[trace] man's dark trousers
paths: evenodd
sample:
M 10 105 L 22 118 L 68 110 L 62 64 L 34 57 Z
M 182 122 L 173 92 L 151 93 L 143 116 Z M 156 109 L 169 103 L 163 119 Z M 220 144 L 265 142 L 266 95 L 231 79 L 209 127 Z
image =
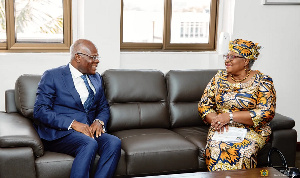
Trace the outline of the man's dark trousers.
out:
M 75 131 L 62 138 L 52 141 L 47 141 L 43 140 L 46 148 L 50 151 L 63 153 L 71 155 L 75 157 L 72 167 L 71 174 L 70 178 L 89 178 L 89 173 L 92 166 L 94 162 L 95 156 L 97 153 L 101 156 L 98 163 L 96 172 L 94 177 L 100 178 L 104 178 L 113 177 L 116 168 L 120 157 L 120 153 L 121 143 L 120 139 L 112 135 L 105 133 L 97 138 L 91 138 L 81 133 Z M 102 151 L 105 150 L 105 152 Z

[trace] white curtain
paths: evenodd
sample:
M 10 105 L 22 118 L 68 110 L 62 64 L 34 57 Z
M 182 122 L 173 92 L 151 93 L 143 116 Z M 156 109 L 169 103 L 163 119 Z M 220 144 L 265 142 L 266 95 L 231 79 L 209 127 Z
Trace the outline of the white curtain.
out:
M 218 47 L 217 45 L 218 50 L 218 54 L 222 55 L 225 53 L 227 53 L 228 48 L 228 44 L 231 39 L 231 36 L 233 32 L 234 16 L 235 0 L 220 0 L 219 2 L 219 6 L 218 33 Z

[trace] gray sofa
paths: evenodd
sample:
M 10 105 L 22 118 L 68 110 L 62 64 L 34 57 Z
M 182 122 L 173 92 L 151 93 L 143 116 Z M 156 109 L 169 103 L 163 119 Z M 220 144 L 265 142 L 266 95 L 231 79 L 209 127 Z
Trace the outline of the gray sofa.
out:
M 107 128 L 109 133 L 118 136 L 122 141 L 121 157 L 115 175 L 127 177 L 199 171 L 206 171 L 205 161 L 203 157 L 203 151 L 206 141 L 208 126 L 203 123 L 198 114 L 197 105 L 208 82 L 218 70 L 196 70 L 170 71 L 166 74 L 156 70 L 116 70 L 106 70 L 102 75 L 107 99 L 110 105 L 111 118 Z M 15 89 L 7 90 L 5 94 L 6 112 L 0 113 L 0 177 L 43 177 L 69 177 L 73 160 L 72 156 L 46 151 L 32 124 L 33 108 L 37 86 L 41 76 L 37 75 L 22 75 L 16 80 Z M 282 151 L 286 158 L 289 166 L 295 166 L 296 144 L 296 132 L 293 128 L 295 124 L 294 120 L 277 113 L 270 125 L 273 131 L 270 142 L 258 153 L 258 167 L 267 166 L 267 155 L 270 148 L 275 147 Z M 275 157 L 272 165 L 281 165 L 280 159 Z M 97 155 L 95 164 L 99 157 Z

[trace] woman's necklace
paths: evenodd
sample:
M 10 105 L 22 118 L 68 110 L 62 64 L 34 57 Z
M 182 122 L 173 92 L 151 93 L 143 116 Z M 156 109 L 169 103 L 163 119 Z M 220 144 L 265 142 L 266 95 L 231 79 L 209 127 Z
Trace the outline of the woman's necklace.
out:
M 231 79 L 235 82 L 241 82 L 245 80 L 249 77 L 251 71 L 250 69 L 248 73 L 243 79 L 239 80 L 234 79 L 232 74 L 230 75 Z

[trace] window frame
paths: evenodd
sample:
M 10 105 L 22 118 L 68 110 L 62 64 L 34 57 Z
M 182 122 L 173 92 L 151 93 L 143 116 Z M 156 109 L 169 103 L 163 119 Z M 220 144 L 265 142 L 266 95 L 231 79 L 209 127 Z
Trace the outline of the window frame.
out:
M 16 42 L 15 23 L 14 12 L 15 14 L 14 7 L 14 1 L 12 0 L 5 0 L 6 32 L 6 34 L 7 38 L 6 43 L 0 43 L 0 52 L 69 52 L 72 38 L 72 32 L 71 18 L 72 10 L 72 0 L 63 0 L 63 43 L 46 43 L 40 42 L 24 43 Z
M 218 0 L 211 0 L 210 15 L 209 32 L 209 36 L 208 43 L 172 43 L 170 42 L 171 38 L 171 26 L 172 8 L 171 10 L 172 4 L 172 0 L 164 0 L 164 20 L 163 39 L 163 43 L 147 43 L 127 42 L 123 42 L 123 0 L 121 0 L 121 7 L 120 30 L 120 49 L 123 51 L 212 51 L 216 50 L 216 41 L 218 9 Z

